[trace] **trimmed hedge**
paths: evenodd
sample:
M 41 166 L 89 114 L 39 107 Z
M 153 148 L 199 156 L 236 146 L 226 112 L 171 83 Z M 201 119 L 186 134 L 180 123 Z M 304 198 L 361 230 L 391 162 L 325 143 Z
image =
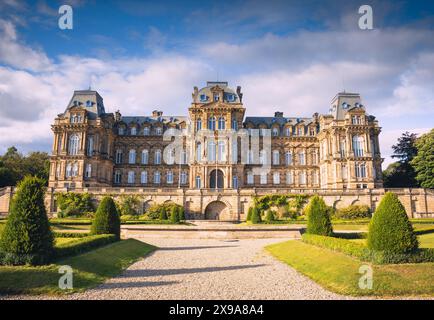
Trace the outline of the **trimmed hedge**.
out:
M 253 210 L 253 207 L 249 207 L 246 219 L 246 221 L 251 221 L 252 214 Z
M 54 259 L 58 259 L 63 257 L 76 255 L 81 254 L 102 246 L 118 241 L 117 235 L 111 234 L 103 234 L 101 235 L 95 235 L 82 238 L 59 245 L 55 247 L 54 254 Z
M 351 219 L 370 218 L 371 216 L 371 211 L 368 205 L 350 205 L 348 207 L 336 210 L 335 215 L 336 218 L 341 219 Z
M 320 235 L 331 236 L 333 232 L 332 226 L 330 218 L 330 210 L 326 205 L 323 199 L 317 195 L 314 195 L 311 199 L 306 209 L 306 213 L 308 218 L 307 229 L 307 233 Z
M 80 232 L 54 232 L 55 239 L 56 238 L 82 238 L 90 236 L 90 233 Z
M 383 251 L 388 254 L 397 255 L 410 253 L 418 249 L 418 242 L 417 237 L 409 220 L 404 207 L 395 194 L 390 192 L 386 192 L 379 205 L 370 223 L 367 244 L 370 249 L 376 251 Z
M 349 255 L 364 261 L 371 262 L 375 264 L 386 264 L 411 263 L 434 262 L 434 249 L 430 248 L 419 249 L 411 253 L 398 254 L 382 251 L 375 251 L 370 249 L 362 244 L 353 242 L 345 239 L 309 234 L 303 234 L 302 237 L 303 242 Z

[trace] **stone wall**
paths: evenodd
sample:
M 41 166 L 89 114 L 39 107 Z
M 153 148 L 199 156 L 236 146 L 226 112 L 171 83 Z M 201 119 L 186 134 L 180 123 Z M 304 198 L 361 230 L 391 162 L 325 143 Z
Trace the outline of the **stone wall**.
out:
M 252 205 L 254 197 L 270 194 L 305 194 L 310 195 L 317 194 L 323 197 L 327 204 L 336 208 L 342 208 L 353 204 L 368 205 L 374 211 L 386 191 L 395 192 L 405 207 L 410 218 L 434 218 L 434 190 L 428 189 L 349 189 L 345 190 L 299 189 L 258 188 L 234 190 L 235 189 L 216 190 L 212 189 L 188 190 L 173 188 L 84 188 L 73 192 L 90 192 L 98 202 L 103 196 L 110 195 L 116 199 L 124 195 L 133 194 L 141 197 L 143 210 L 155 203 L 173 202 L 184 206 L 189 219 L 199 219 L 212 218 L 217 211 L 220 220 L 245 220 L 248 208 Z M 0 214 L 7 214 L 12 193 L 12 187 L 0 189 Z M 55 192 L 53 188 L 49 188 L 46 197 L 47 212 L 54 214 L 57 210 L 54 196 Z M 56 189 L 56 192 L 65 192 L 68 190 Z

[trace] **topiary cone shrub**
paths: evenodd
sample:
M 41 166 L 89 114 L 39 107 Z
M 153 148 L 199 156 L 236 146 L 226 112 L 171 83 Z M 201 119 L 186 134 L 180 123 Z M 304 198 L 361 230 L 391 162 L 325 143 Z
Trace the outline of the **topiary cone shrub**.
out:
M 178 223 L 179 221 L 179 215 L 178 211 L 176 207 L 172 207 L 171 210 L 170 217 L 170 221 L 173 223 Z
M 246 219 L 246 221 L 251 221 L 252 214 L 253 210 L 253 207 L 249 207 Z
M 330 218 L 329 210 L 323 199 L 315 194 L 310 200 L 305 212 L 306 212 L 308 220 L 307 223 L 307 233 L 320 235 L 327 236 L 332 236 L 333 232 L 332 226 Z
M 251 221 L 253 224 L 257 224 L 262 222 L 261 216 L 259 211 L 258 208 L 254 207 L 252 210 Z
M 159 220 L 166 220 L 168 219 L 166 211 L 164 207 L 163 206 L 160 210 L 159 216 Z
M 92 223 L 91 230 L 91 234 L 114 234 L 120 241 L 120 219 L 119 214 L 114 201 L 112 198 L 107 196 L 102 199 L 95 214 L 95 217 Z
M 8 218 L 0 242 L 0 251 L 3 251 L 3 264 L 21 265 L 26 264 L 36 265 L 48 263 L 53 253 L 53 244 L 54 238 L 50 228 L 44 202 L 45 185 L 43 179 L 27 176 L 19 183 L 17 191 L 12 201 Z
M 404 207 L 395 194 L 391 192 L 387 192 L 382 199 L 375 212 L 370 222 L 367 242 L 370 249 L 376 251 L 381 251 L 389 255 L 392 254 L 399 255 L 414 252 L 418 247 L 418 241 L 411 224 L 408 218 Z
M 274 221 L 275 219 L 274 213 L 270 210 L 268 210 L 265 217 L 265 221 L 270 222 Z
M 179 208 L 178 206 L 178 217 L 179 221 L 183 221 L 186 220 L 185 217 L 185 212 L 184 207 L 180 206 Z

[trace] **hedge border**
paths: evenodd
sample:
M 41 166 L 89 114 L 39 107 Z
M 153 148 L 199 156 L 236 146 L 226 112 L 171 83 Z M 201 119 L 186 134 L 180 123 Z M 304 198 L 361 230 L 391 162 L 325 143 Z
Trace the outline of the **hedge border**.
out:
M 92 250 L 99 247 L 118 241 L 115 235 L 111 234 L 104 234 L 102 235 L 96 235 L 80 238 L 76 240 L 65 243 L 55 247 L 52 261 L 63 257 L 72 256 L 84 253 Z

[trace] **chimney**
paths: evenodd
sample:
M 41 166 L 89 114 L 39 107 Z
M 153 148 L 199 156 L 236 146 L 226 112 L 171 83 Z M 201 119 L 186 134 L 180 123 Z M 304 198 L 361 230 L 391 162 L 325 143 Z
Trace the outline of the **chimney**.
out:
M 278 118 L 282 118 L 283 116 L 283 112 L 277 111 L 276 113 L 275 111 L 274 117 Z
M 159 117 L 163 115 L 163 111 L 154 110 L 153 112 L 152 110 L 152 116 L 155 117 Z

